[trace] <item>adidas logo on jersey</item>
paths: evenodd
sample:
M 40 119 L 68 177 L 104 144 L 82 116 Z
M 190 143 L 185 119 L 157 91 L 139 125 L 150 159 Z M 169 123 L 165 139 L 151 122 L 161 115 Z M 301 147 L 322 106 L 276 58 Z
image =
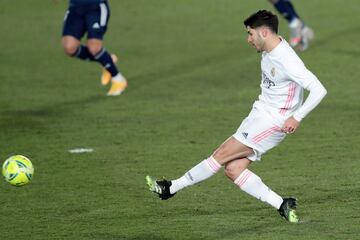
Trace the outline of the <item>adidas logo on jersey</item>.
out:
M 244 132 L 242 132 L 243 137 L 246 139 L 248 137 L 248 133 Z
M 97 22 L 93 24 L 92 28 L 95 29 L 100 29 L 100 27 L 99 22 L 98 24 Z

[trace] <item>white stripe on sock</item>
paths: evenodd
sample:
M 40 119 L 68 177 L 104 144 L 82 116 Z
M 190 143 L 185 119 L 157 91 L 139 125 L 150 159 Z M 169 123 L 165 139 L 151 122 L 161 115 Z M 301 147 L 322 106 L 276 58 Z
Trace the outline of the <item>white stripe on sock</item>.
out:
M 212 156 L 207 159 L 204 160 L 195 166 L 187 172 L 181 177 L 175 180 L 171 180 L 172 184 L 170 187 L 170 193 L 174 194 L 175 193 L 180 190 L 184 188 L 205 180 L 217 173 L 220 170 L 221 166 Z
M 245 169 L 240 175 L 239 177 L 235 179 L 234 183 L 240 187 L 240 189 L 252 196 L 260 200 L 269 204 L 274 207 L 274 208 L 279 209 L 281 204 L 283 201 L 282 197 L 280 196 L 265 185 L 259 177 L 248 169 Z

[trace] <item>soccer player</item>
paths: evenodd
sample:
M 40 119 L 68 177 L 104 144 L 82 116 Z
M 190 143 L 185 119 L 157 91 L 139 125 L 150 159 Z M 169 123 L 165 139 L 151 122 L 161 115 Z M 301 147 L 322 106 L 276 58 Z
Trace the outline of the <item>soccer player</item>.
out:
M 290 0 L 269 0 L 274 6 L 281 15 L 288 21 L 290 30 L 290 45 L 297 48 L 302 51 L 307 49 L 310 41 L 314 38 L 314 34 L 311 28 L 305 25 L 302 19 L 298 15 L 295 10 L 295 9 Z
M 224 166 L 226 176 L 242 190 L 254 197 L 269 204 L 279 211 L 280 215 L 290 222 L 299 222 L 295 210 L 298 201 L 294 198 L 283 198 L 264 184 L 260 177 L 249 169 L 249 165 L 253 162 L 260 160 L 263 154 L 280 143 L 287 135 L 295 132 L 304 118 L 319 104 L 326 94 L 326 90 L 314 74 L 309 71 L 295 52 L 283 38 L 278 35 L 278 17 L 267 10 L 260 10 L 247 18 L 244 22 L 248 35 L 247 42 L 262 54 L 261 65 L 261 93 L 253 105 L 252 109 L 247 118 L 243 120 L 237 131 L 231 136 L 208 158 L 202 161 L 188 171 L 184 175 L 177 179 L 169 181 L 165 179 L 159 180 L 146 175 L 146 181 L 151 191 L 157 194 L 163 200 L 173 197 L 180 190 L 200 182 L 214 175 Z M 303 89 L 309 90 L 309 94 L 303 104 Z
M 121 94 L 127 87 L 127 82 L 125 78 L 118 70 L 116 66 L 117 58 L 114 54 L 110 55 L 108 51 L 103 46 L 103 38 L 106 31 L 110 14 L 109 4 L 107 0 L 69 0 L 69 6 L 66 12 L 64 20 L 62 36 L 62 43 L 65 53 L 72 57 L 78 58 L 82 60 L 96 61 L 104 67 L 101 79 L 102 85 L 106 85 L 111 81 L 112 85 L 107 94 L 109 96 L 116 96 Z M 80 40 L 87 32 L 87 40 L 86 45 L 82 45 Z

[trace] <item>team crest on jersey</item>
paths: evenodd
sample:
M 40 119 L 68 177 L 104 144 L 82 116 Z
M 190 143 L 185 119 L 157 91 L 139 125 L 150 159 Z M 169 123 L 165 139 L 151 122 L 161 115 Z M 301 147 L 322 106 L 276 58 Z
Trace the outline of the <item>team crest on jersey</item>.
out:
M 271 76 L 274 77 L 275 75 L 275 70 L 274 66 L 271 70 Z
M 270 79 L 266 74 L 265 72 L 262 72 L 263 81 L 262 82 L 265 88 L 269 88 L 275 86 L 275 83 L 271 80 Z

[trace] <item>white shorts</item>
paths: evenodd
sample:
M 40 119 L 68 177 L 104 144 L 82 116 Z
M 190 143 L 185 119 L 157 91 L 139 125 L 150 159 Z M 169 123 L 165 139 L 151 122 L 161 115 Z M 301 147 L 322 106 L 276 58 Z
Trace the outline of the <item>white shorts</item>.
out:
M 283 125 L 285 119 L 281 118 L 276 118 L 269 113 L 260 105 L 255 103 L 252 109 L 247 118 L 245 118 L 236 132 L 233 136 L 237 140 L 247 146 L 252 148 L 255 153 L 249 156 L 248 155 L 248 159 L 254 161 L 261 159 L 261 155 L 277 145 L 285 138 L 286 134 L 280 130 Z

